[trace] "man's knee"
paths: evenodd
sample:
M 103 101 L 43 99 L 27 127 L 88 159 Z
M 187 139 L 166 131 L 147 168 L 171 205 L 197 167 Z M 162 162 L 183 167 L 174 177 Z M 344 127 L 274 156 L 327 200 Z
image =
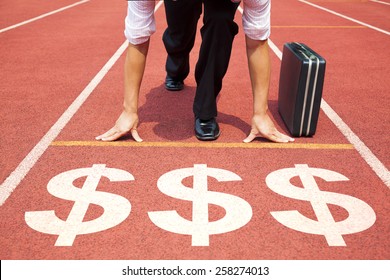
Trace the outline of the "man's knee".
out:
M 228 18 L 221 16 L 222 17 L 217 16 L 216 17 L 212 17 L 209 21 L 205 22 L 205 23 L 201 30 L 203 36 L 208 36 L 205 34 L 213 34 L 213 37 L 218 37 L 222 39 L 234 38 L 234 37 L 238 32 L 239 29 L 237 24 L 232 20 Z

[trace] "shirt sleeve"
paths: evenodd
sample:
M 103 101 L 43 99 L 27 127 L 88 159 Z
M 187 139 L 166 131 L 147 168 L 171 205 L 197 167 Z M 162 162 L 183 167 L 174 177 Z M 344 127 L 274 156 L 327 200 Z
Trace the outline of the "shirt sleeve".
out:
M 244 32 L 250 38 L 256 40 L 265 40 L 269 38 L 271 31 L 270 19 L 271 5 L 271 0 L 243 0 L 243 15 L 242 19 Z
M 155 1 L 128 1 L 128 6 L 127 15 L 125 19 L 125 28 L 124 32 L 125 36 L 130 43 L 136 45 L 141 44 L 147 41 L 150 37 L 156 30 L 156 26 L 155 22 L 154 13 Z

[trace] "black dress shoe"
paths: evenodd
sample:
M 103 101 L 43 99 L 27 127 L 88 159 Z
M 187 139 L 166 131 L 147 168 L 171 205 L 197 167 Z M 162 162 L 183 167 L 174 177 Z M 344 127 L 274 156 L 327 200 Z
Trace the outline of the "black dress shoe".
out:
M 197 138 L 197 139 L 205 141 L 210 140 L 216 140 L 219 136 L 220 135 L 220 131 L 218 123 L 217 123 L 215 118 L 214 118 L 207 120 L 202 120 L 198 118 L 195 118 L 195 134 Z
M 179 91 L 183 89 L 184 88 L 184 84 L 183 80 L 179 80 L 172 78 L 168 76 L 166 76 L 165 83 L 165 88 L 170 91 Z

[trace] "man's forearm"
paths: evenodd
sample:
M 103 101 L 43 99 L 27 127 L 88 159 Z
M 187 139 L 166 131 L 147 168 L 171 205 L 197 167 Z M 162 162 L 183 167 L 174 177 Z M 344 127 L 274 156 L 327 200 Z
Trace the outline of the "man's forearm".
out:
M 125 60 L 124 73 L 124 111 L 131 113 L 137 112 L 138 108 L 138 101 L 141 84 L 144 73 L 149 45 L 149 39 L 147 42 L 137 45 L 129 44 Z
M 252 88 L 253 98 L 253 106 L 254 114 L 263 114 L 267 112 L 268 108 L 268 98 L 270 79 L 270 62 L 268 42 L 267 40 L 263 41 L 259 41 L 251 39 L 246 36 L 246 49 L 247 53 L 248 65 Z

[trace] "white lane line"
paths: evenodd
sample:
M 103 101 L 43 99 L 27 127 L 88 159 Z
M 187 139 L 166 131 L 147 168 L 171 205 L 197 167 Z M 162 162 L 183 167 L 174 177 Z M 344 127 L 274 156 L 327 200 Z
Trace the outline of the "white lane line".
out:
M 355 148 L 366 162 L 383 182 L 386 186 L 390 188 L 390 173 L 388 169 L 384 165 L 365 144 L 350 128 L 341 118 L 329 105 L 324 99 L 322 99 L 321 106 L 322 109 L 328 117 Z
M 127 49 L 127 42 L 124 42 L 121 46 L 111 58 L 91 81 L 87 86 L 73 102 L 57 121 L 37 144 L 10 175 L 0 186 L 0 204 L 1 206 L 19 184 L 58 135 L 90 95 L 121 55 Z
M 390 32 L 379 28 L 368 24 L 358 20 L 352 18 L 336 12 L 318 5 L 314 4 L 304 0 L 298 0 L 298 1 L 309 5 L 319 9 L 323 10 L 332 14 L 343 18 L 359 24 L 367 27 L 374 30 L 378 31 L 387 35 L 390 35 Z
M 390 172 L 384 165 L 364 143 L 350 128 L 339 116 L 330 106 L 323 98 L 321 104 L 321 108 L 327 116 L 354 147 L 362 157 L 377 175 L 383 182 L 386 186 L 390 188 Z M 268 40 L 269 45 L 272 50 L 281 61 L 282 59 L 282 53 L 276 45 L 270 40 Z
M 129 42 L 125 41 L 115 53 L 97 74 L 80 94 L 67 109 L 57 121 L 29 153 L 20 163 L 17 167 L 6 179 L 0 186 L 0 206 L 3 205 L 6 200 L 16 188 L 35 164 L 75 114 L 102 80 L 108 72 L 124 52 L 127 48 Z M 161 5 L 164 1 L 160 1 L 155 8 L 155 13 Z
M 281 61 L 282 59 L 282 52 L 269 38 L 268 43 L 269 45 L 272 50 Z
M 28 20 L 22 22 L 8 27 L 4 28 L 0 30 L 0 33 L 16 28 L 27 24 L 38 20 L 46 17 L 60 12 L 84 3 L 89 2 L 89 0 L 83 0 L 79 2 L 77 2 L 75 3 L 59 9 L 53 11 Z
M 369 1 L 373 2 L 386 5 L 390 5 L 390 3 L 385 2 L 376 0 L 371 0 Z

